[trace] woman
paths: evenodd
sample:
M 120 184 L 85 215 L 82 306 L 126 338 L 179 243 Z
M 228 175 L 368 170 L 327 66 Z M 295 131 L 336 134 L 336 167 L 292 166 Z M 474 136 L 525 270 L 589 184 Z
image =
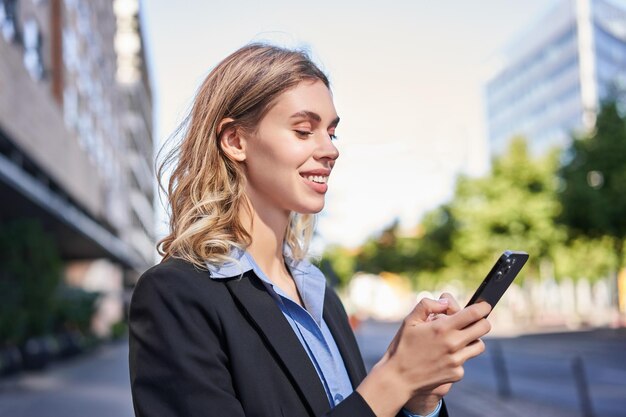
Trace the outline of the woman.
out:
M 463 362 L 485 350 L 480 338 L 490 330 L 485 318 L 490 308 L 485 302 L 460 310 L 450 295 L 438 300 L 422 300 L 404 321 L 389 349 L 368 376 L 342 305 L 320 271 L 304 259 L 313 231 L 313 215 L 323 208 L 328 179 L 339 154 L 333 143 L 338 120 L 327 78 L 304 53 L 256 43 L 237 50 L 211 71 L 198 92 L 180 144 L 164 163 L 176 162 L 167 190 L 171 211 L 170 234 L 158 244 L 164 260 L 141 275 L 133 295 L 130 312 L 130 375 L 135 412 L 138 417 L 251 416 L 376 416 L 447 415 L 441 399 L 463 374 Z

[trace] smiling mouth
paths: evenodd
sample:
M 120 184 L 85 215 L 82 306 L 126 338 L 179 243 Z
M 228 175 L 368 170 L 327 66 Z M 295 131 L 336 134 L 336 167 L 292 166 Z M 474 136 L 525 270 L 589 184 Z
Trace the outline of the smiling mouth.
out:
M 302 175 L 302 177 L 310 181 L 320 184 L 326 184 L 328 180 L 328 176 L 314 175 Z

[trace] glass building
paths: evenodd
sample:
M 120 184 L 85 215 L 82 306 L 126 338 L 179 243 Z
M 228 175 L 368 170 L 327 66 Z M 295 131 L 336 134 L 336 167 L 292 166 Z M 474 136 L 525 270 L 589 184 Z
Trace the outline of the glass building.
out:
M 45 234 L 53 240 L 63 265 L 63 279 L 72 285 L 101 293 L 99 312 L 93 328 L 100 334 L 107 334 L 110 325 L 123 317 L 122 288 L 132 285 L 143 271 L 155 263 L 155 238 L 152 93 L 141 25 L 139 0 L 0 0 L 0 232 L 8 225 L 26 220 L 39 223 Z
M 599 103 L 615 88 L 626 88 L 626 5 L 616 0 L 560 0 L 553 4 L 549 11 L 514 40 L 494 60 L 492 73 L 488 78 L 486 89 L 487 131 L 492 153 L 500 153 L 512 137 L 521 135 L 527 138 L 534 153 L 540 153 L 554 146 L 566 146 L 574 133 L 581 132 L 593 127 Z

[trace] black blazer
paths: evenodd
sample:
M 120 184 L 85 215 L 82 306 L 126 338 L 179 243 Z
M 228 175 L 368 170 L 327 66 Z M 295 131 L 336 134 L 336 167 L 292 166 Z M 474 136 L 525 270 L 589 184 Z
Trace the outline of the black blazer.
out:
M 307 354 L 274 300 L 253 271 L 247 272 L 241 279 L 213 280 L 206 271 L 200 271 L 191 264 L 179 259 L 168 259 L 145 272 L 138 281 L 130 305 L 130 375 L 134 409 L 137 417 L 297 417 L 304 416 L 353 417 L 375 417 L 374 413 L 356 390 L 332 410 L 321 382 Z M 366 374 L 361 355 L 340 300 L 332 289 L 327 288 L 324 303 L 323 316 L 337 344 L 353 386 L 357 387 Z M 440 417 L 448 416 L 443 408 Z

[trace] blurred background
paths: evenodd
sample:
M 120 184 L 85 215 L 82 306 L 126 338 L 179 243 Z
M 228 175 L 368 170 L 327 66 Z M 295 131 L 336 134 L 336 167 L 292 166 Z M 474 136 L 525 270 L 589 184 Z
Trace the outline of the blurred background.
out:
M 474 1 L 322 2 L 302 4 L 282 1 L 198 2 L 175 4 L 161 0 L 0 0 L 0 416 L 133 416 L 127 366 L 127 307 L 138 276 L 159 260 L 154 245 L 167 232 L 167 210 L 155 182 L 155 155 L 185 116 L 200 81 L 221 59 L 247 42 L 262 41 L 306 49 L 330 77 L 337 110 L 342 119 L 336 143 L 341 154 L 330 181 L 326 207 L 319 218 L 312 254 L 344 301 L 369 368 L 381 357 L 402 319 L 422 297 L 437 297 L 446 290 L 464 304 L 504 249 L 529 251 L 530 261 L 490 317 L 493 326 L 485 354 L 467 364 L 465 380 L 455 386 L 446 400 L 454 416 L 626 416 L 626 253 L 626 0 Z

